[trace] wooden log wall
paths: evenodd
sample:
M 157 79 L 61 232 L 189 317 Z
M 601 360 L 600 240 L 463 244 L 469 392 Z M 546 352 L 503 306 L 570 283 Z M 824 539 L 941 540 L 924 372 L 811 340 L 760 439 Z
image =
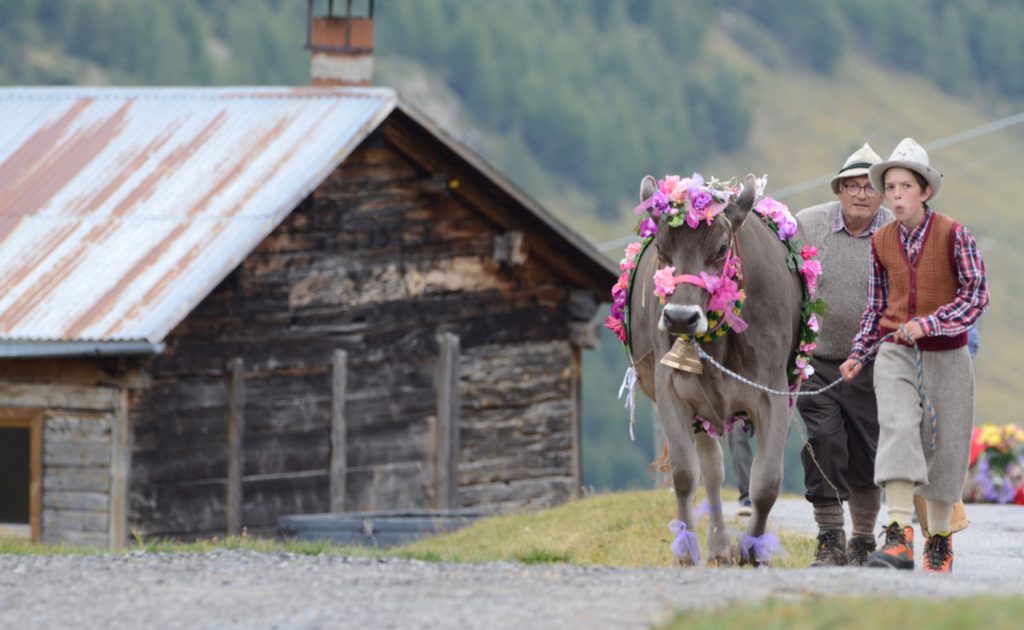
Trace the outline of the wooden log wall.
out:
M 571 285 L 529 254 L 530 233 L 517 241 L 515 264 L 495 259 L 495 237 L 505 232 L 450 191 L 445 182 L 460 173 L 435 174 L 410 160 L 377 131 L 305 201 L 168 337 L 166 353 L 152 364 L 152 386 L 133 403 L 134 443 L 129 508 L 131 526 L 146 534 L 188 537 L 223 533 L 226 527 L 228 360 L 239 356 L 244 364 L 244 416 L 241 526 L 252 532 L 272 532 L 280 515 L 337 509 L 339 487 L 347 511 L 437 506 L 432 439 L 437 429 L 436 369 L 440 352 L 439 332 L 458 336 L 461 354 L 460 456 L 453 505 L 541 505 L 558 501 L 573 493 L 571 372 L 575 369 L 569 342 Z M 342 412 L 331 396 L 337 351 L 345 351 L 344 441 L 346 456 L 332 458 L 332 429 Z M 347 470 L 344 484 L 331 486 L 331 466 Z
M 116 447 L 123 434 L 118 418 L 124 407 L 126 390 L 111 385 L 118 379 L 102 369 L 84 366 L 84 362 L 75 360 L 23 361 L 0 361 L 0 407 L 11 410 L 32 409 L 42 416 L 41 540 L 46 543 L 67 543 L 106 547 L 118 547 L 124 543 L 125 527 L 123 507 L 119 510 L 123 489 L 122 461 Z

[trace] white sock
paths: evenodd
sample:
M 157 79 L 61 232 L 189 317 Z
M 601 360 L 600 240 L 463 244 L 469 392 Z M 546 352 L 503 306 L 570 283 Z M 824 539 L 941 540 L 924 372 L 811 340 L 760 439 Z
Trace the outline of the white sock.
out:
M 932 534 L 949 535 L 951 531 L 951 524 L 953 508 L 953 504 L 951 503 L 928 500 L 927 505 L 929 532 Z
M 902 528 L 911 525 L 914 490 L 915 485 L 913 481 L 897 480 L 884 482 L 887 505 L 887 523 L 897 522 Z M 929 521 L 932 516 L 929 512 Z

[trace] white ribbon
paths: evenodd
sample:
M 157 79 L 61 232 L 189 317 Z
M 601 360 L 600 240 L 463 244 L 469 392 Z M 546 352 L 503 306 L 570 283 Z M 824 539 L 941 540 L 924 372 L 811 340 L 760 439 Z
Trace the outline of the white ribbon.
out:
M 635 391 L 637 379 L 637 373 L 634 367 L 630 366 L 626 371 L 617 398 L 622 399 L 624 392 L 626 396 L 624 407 L 629 409 L 629 430 L 631 441 L 635 441 L 634 427 L 635 421 Z

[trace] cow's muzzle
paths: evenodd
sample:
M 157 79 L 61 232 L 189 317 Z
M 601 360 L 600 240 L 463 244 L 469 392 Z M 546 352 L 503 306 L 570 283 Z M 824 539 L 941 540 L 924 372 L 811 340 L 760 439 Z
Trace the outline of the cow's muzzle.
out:
M 703 308 L 693 305 L 678 305 L 670 304 L 665 306 L 660 317 L 658 326 L 661 331 L 676 335 L 683 334 L 692 335 L 705 333 L 708 329 L 708 321 Z

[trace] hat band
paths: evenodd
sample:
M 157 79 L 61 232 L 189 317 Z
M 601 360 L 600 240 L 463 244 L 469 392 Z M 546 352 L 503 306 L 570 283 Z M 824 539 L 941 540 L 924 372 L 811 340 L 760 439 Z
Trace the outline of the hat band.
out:
M 872 166 L 872 163 L 862 162 L 858 162 L 853 164 L 847 165 L 840 169 L 839 174 L 841 174 L 846 171 L 858 168 L 868 168 Z

